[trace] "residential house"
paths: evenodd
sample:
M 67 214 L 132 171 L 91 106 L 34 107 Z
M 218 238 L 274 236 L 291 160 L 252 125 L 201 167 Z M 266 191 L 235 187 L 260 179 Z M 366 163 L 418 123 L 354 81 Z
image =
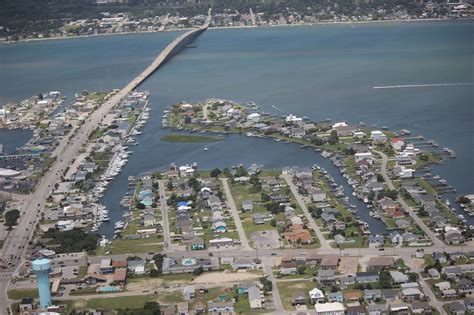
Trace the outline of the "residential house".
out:
M 228 302 L 214 302 L 210 301 L 209 303 L 208 301 L 208 313 L 211 314 L 219 315 L 230 314 L 234 314 L 234 303 L 230 301 Z
M 433 312 L 430 306 L 427 302 L 413 302 L 412 305 L 412 312 L 415 314 L 426 314 L 428 315 L 433 313 Z
M 26 298 L 22 298 L 20 302 L 19 307 L 21 314 L 26 313 L 32 312 L 35 308 L 36 310 L 36 304 L 34 300 L 34 298 L 28 297 L 24 297 Z
M 386 315 L 387 313 L 387 305 L 385 304 L 369 304 L 367 308 L 368 310 L 368 314 L 371 315 Z
M 344 294 L 344 298 L 346 301 L 347 302 L 353 302 L 358 301 L 363 298 L 363 293 L 360 291 L 346 291 L 342 294 Z
M 132 272 L 136 275 L 141 275 L 145 273 L 145 261 L 140 259 L 135 259 L 137 260 L 129 260 L 128 263 L 127 269 L 131 272 Z
M 262 308 L 262 302 L 260 289 L 257 286 L 253 286 L 248 289 L 248 294 L 249 304 L 251 309 L 258 309 Z
M 185 286 L 183 290 L 184 299 L 187 301 L 192 300 L 195 296 L 195 287 L 190 285 L 186 286 Z
M 331 303 L 323 303 L 315 304 L 314 308 L 315 308 L 316 315 L 344 315 L 345 313 L 345 309 L 343 304 L 339 302 L 333 302 Z
M 432 256 L 435 260 L 437 260 L 441 263 L 445 263 L 447 262 L 447 258 L 445 254 L 441 252 L 434 252 L 433 251 Z
M 265 223 L 264 220 L 264 216 L 260 213 L 254 213 L 252 217 L 254 222 L 256 225 L 260 225 Z
M 339 260 L 339 256 L 335 254 L 326 254 L 328 255 L 324 255 L 321 261 L 320 265 L 321 269 L 337 269 L 338 264 Z
M 102 259 L 99 267 L 100 271 L 100 273 L 104 275 L 107 274 L 112 274 L 114 270 L 114 269 L 112 265 L 112 260 L 109 258 L 104 258 L 106 259 Z
M 305 305 L 306 303 L 306 297 L 303 291 L 299 290 L 296 290 L 292 295 L 292 305 Z
M 396 284 L 405 283 L 409 281 L 409 280 L 408 276 L 398 271 L 390 271 L 390 275 L 392 279 L 392 282 Z
M 194 307 L 194 314 L 197 315 L 204 315 L 206 311 L 206 309 L 205 304 L 204 304 L 201 302 L 197 302 Z
M 368 302 L 373 301 L 377 301 L 381 300 L 382 296 L 382 291 L 379 289 L 365 289 L 364 292 L 364 300 Z
M 243 200 L 242 203 L 242 209 L 244 212 L 253 211 L 253 201 L 251 200 Z
M 466 308 L 464 304 L 460 302 L 456 301 L 456 302 L 449 303 L 447 307 L 451 314 L 454 315 L 465 315 L 466 311 Z
M 232 265 L 232 266 L 234 270 L 243 269 L 255 269 L 256 265 L 253 258 L 249 257 L 236 257 Z
M 399 299 L 400 297 L 400 291 L 395 289 L 386 289 L 382 291 L 382 293 L 384 300 L 388 302 L 392 302 Z
M 303 244 L 308 244 L 312 243 L 312 238 L 310 233 L 307 229 L 299 228 L 295 229 L 288 232 L 282 233 L 283 237 L 288 240 L 288 242 L 292 243 L 296 243 L 299 242 Z
M 327 298 L 328 302 L 338 302 L 342 303 L 344 301 L 344 297 L 342 291 L 339 291 L 335 292 L 331 292 L 327 293 Z
M 177 306 L 177 314 L 180 315 L 189 315 L 189 306 L 187 302 L 180 302 L 182 303 L 177 303 L 176 308 Z
M 409 306 L 406 304 L 401 303 L 399 304 L 390 304 L 389 307 L 389 314 L 409 314 Z
M 315 288 L 310 291 L 309 290 L 309 295 L 310 301 L 312 304 L 323 303 L 324 301 L 324 294 L 321 289 Z
M 127 275 L 127 269 L 116 269 L 114 272 L 113 281 L 118 284 L 122 285 L 125 284 L 126 279 Z
M 348 306 L 346 310 L 346 315 L 365 315 L 365 306 L 363 305 L 351 305 L 353 306 Z
M 474 288 L 473 283 L 470 279 L 466 278 L 462 278 L 458 283 L 458 287 L 459 293 L 470 294 L 474 291 Z
M 440 278 L 440 274 L 438 270 L 434 268 L 432 268 L 428 270 L 428 275 L 433 279 L 438 279 Z
M 370 235 L 369 234 L 368 241 L 369 247 L 379 247 L 384 245 L 384 237 L 380 235 L 374 235 L 376 236 Z
M 463 300 L 464 306 L 465 306 L 467 311 L 472 313 L 473 311 L 474 313 L 474 298 L 472 297 L 468 297 Z
M 389 236 L 391 240 L 392 244 L 402 244 L 403 242 L 403 238 L 401 234 L 395 231 L 394 231 L 390 233 Z
M 389 269 L 394 267 L 395 266 L 395 262 L 394 257 L 388 256 L 378 256 L 374 257 L 370 257 L 367 267 L 368 270 L 383 269 Z
M 334 283 L 335 279 L 335 271 L 331 269 L 327 270 L 319 270 L 318 273 L 317 278 L 319 283 L 323 285 L 330 285 Z
M 379 280 L 379 273 L 374 271 L 370 272 L 357 272 L 356 275 L 356 279 L 357 283 L 369 283 L 378 282 Z
M 442 269 L 442 272 L 449 278 L 454 278 L 461 275 L 461 270 L 459 267 L 455 266 L 447 266 Z

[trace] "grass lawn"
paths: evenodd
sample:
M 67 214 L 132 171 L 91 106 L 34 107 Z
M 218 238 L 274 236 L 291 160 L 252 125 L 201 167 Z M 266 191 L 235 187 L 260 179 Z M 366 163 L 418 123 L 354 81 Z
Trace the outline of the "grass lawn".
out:
M 168 134 L 161 137 L 160 140 L 170 142 L 208 142 L 221 141 L 225 139 L 224 137 L 218 136 L 200 136 L 196 135 L 176 134 Z
M 20 300 L 25 297 L 29 297 L 38 298 L 38 289 L 34 288 L 35 289 L 27 289 L 9 290 L 7 293 L 9 299 L 16 300 Z
M 338 246 L 342 249 L 349 248 L 367 248 L 368 246 L 368 244 L 367 239 L 363 236 L 359 236 L 355 237 L 349 237 L 349 239 L 353 239 L 356 241 L 352 243 L 344 243 Z
M 299 290 L 303 291 L 308 296 L 308 292 L 318 286 L 314 282 L 308 281 L 299 281 L 297 282 L 278 282 L 277 284 L 283 305 L 286 311 L 291 311 L 296 310 L 292 304 L 292 296 L 294 292 Z M 308 309 L 312 309 L 315 307 L 309 303 L 307 303 Z
M 87 273 L 88 268 L 85 264 L 84 266 L 80 266 L 79 268 L 77 277 L 79 278 L 83 278 Z
M 101 308 L 107 311 L 113 311 L 118 309 L 133 308 L 139 308 L 143 307 L 144 303 L 150 301 L 157 301 L 158 297 L 157 295 L 141 295 L 137 296 L 124 296 L 111 298 L 87 299 L 85 308 L 94 309 Z
M 113 240 L 111 244 L 105 247 L 101 247 L 96 250 L 96 255 L 102 255 L 109 250 L 111 255 L 130 254 L 148 252 L 159 252 L 163 249 L 162 240 L 155 237 L 150 237 L 134 240 L 122 240 L 124 239 Z

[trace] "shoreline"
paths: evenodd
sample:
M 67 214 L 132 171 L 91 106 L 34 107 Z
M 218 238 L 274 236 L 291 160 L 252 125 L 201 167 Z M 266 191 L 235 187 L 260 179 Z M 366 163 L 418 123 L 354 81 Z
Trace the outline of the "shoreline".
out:
M 311 23 L 289 24 L 263 25 L 235 26 L 209 27 L 208 30 L 217 30 L 240 29 L 272 28 L 287 27 L 297 27 L 337 25 L 366 24 L 379 23 L 383 24 L 392 23 L 434 22 L 451 21 L 473 21 L 474 18 L 429 18 L 425 19 L 406 19 L 378 20 L 356 21 L 332 22 L 319 22 Z M 194 27 L 190 27 L 186 28 L 172 28 L 161 31 L 135 31 L 115 33 L 107 33 L 83 35 L 40 38 L 25 39 L 16 41 L 6 41 L 1 43 L 0 46 L 4 46 L 27 43 L 33 42 L 50 41 L 65 40 L 81 38 L 88 38 L 104 36 L 126 35 L 135 34 L 145 34 L 171 32 L 183 32 L 195 29 Z

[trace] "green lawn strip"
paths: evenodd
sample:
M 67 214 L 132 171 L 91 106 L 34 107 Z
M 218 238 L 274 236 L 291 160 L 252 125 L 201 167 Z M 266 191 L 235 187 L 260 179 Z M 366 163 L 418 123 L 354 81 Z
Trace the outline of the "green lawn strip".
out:
M 299 281 L 297 282 L 277 282 L 277 284 L 282 302 L 284 307 L 286 311 L 291 311 L 296 310 L 292 304 L 292 296 L 294 292 L 302 290 L 307 297 L 309 291 L 313 289 L 318 286 L 314 282 L 308 281 Z M 308 303 L 307 304 L 308 309 L 313 309 L 314 307 L 312 304 Z
M 129 240 L 121 239 L 113 240 L 111 244 L 104 248 L 99 248 L 96 252 L 97 255 L 104 253 L 109 251 L 111 255 L 127 254 L 140 253 L 152 251 L 154 252 L 158 252 L 162 250 L 163 245 L 161 244 L 162 240 L 157 237 L 151 237 L 147 238 L 143 238 L 134 240 Z
M 35 289 L 23 289 L 9 290 L 7 293 L 8 298 L 14 300 L 20 300 L 25 297 L 39 298 L 38 297 L 38 289 L 34 288 Z
M 205 136 L 195 135 L 173 134 L 166 134 L 168 135 L 163 135 L 160 139 L 160 140 L 170 142 L 208 142 L 221 141 L 225 139 L 224 137 L 220 136 Z
M 123 296 L 119 297 L 109 298 L 87 299 L 85 308 L 92 309 L 102 308 L 105 311 L 115 311 L 118 309 L 122 309 L 131 308 L 129 309 L 138 308 L 142 308 L 145 303 L 146 302 L 159 300 L 157 295 L 141 295 L 137 296 Z

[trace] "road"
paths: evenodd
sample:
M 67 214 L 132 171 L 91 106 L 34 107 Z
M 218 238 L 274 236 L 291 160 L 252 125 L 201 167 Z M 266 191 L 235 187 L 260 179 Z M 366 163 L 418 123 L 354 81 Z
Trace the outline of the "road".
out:
M 419 226 L 430 239 L 435 246 L 439 248 L 446 246 L 435 234 L 434 232 L 427 227 L 425 223 L 421 220 L 407 203 L 403 199 L 399 194 L 397 201 L 402 207 Z M 381 173 L 390 190 L 396 190 L 396 189 L 387 173 L 387 167 L 388 159 L 387 155 L 380 151 L 373 150 L 374 152 L 382 157 Z
M 275 307 L 275 311 L 274 314 L 286 314 L 281 298 L 277 284 L 277 282 L 273 274 L 272 267 L 271 258 L 267 257 L 266 257 L 262 259 L 263 269 L 269 280 L 271 280 L 272 284 L 272 292 L 273 302 Z
M 164 243 L 165 247 L 167 246 L 171 246 L 171 241 L 169 227 L 168 206 L 166 200 L 165 184 L 164 180 L 159 180 L 158 182 L 159 188 L 160 202 L 160 206 L 162 214 L 162 223 L 164 239 Z
M 332 249 L 328 240 L 324 236 L 321 230 L 314 220 L 309 211 L 305 203 L 299 193 L 297 188 L 294 184 L 290 175 L 283 175 L 283 177 L 287 183 L 289 187 L 297 202 L 303 211 L 304 214 L 308 221 L 310 226 L 315 232 L 318 238 L 321 245 L 321 249 Z
M 233 218 L 241 243 L 241 249 L 243 250 L 247 250 L 251 249 L 250 245 L 249 244 L 241 221 L 238 212 L 236 205 L 231 193 L 227 178 L 221 178 L 221 182 L 222 182 L 227 201 L 228 206 L 230 207 Z
M 15 269 L 19 267 L 27 246 L 28 242 L 32 237 L 34 228 L 40 217 L 40 214 L 43 208 L 47 198 L 52 192 L 55 183 L 61 181 L 61 176 L 67 168 L 78 155 L 82 147 L 87 141 L 90 133 L 95 130 L 106 114 L 126 96 L 137 87 L 157 69 L 174 55 L 177 53 L 182 43 L 187 41 L 194 36 L 198 35 L 206 29 L 207 25 L 202 28 L 189 31 L 179 36 L 168 45 L 148 67 L 121 90 L 110 98 L 105 102 L 85 120 L 84 124 L 76 129 L 75 133 L 63 138 L 60 142 L 55 152 L 59 152 L 55 162 L 44 176 L 33 193 L 26 198 L 25 208 L 21 209 L 22 214 L 18 221 L 17 227 L 11 231 L 6 239 L 1 252 L 0 257 L 11 259 L 12 265 L 9 265 L 6 270 L 0 273 L 0 305 L 5 306 L 11 304 L 6 295 L 6 288 Z
M 439 311 L 441 315 L 446 315 L 446 312 L 443 307 L 443 303 L 438 300 L 433 292 L 431 288 L 425 280 L 412 262 L 411 258 L 410 260 L 405 260 L 406 264 L 413 270 L 414 270 L 418 273 L 419 277 L 419 282 L 423 292 L 429 299 L 429 302 L 430 306 L 435 308 Z

